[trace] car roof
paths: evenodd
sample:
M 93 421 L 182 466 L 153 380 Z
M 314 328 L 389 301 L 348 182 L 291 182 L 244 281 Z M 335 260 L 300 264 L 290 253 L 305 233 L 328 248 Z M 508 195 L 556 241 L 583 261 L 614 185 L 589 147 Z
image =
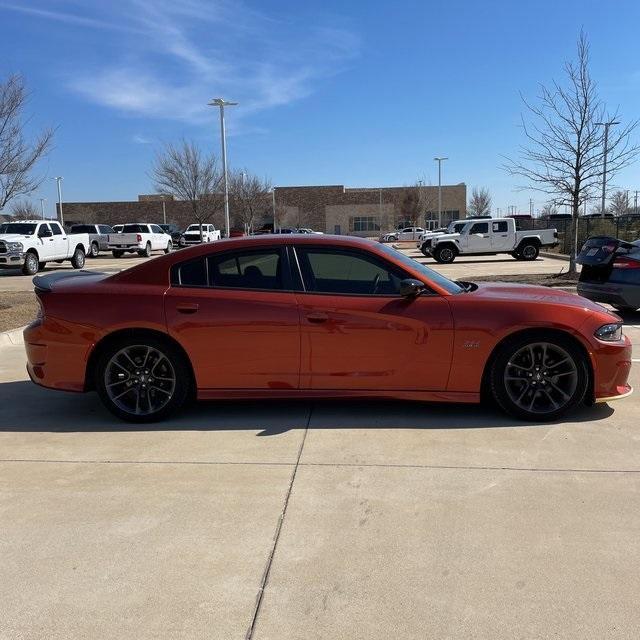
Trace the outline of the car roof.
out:
M 35 220 L 31 219 L 33 220 L 7 220 L 2 222 L 2 224 L 25 224 L 23 223 L 32 224 L 58 222 L 57 220 Z

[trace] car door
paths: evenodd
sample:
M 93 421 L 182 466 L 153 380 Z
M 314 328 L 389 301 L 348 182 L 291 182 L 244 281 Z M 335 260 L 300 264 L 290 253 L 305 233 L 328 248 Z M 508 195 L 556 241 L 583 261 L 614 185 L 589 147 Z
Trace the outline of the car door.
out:
M 491 250 L 491 243 L 489 235 L 489 222 L 477 222 L 472 225 L 466 238 L 466 244 L 467 252 L 471 253 L 489 251 Z
M 363 250 L 335 248 L 325 246 L 296 245 L 293 263 L 300 266 L 302 285 L 298 297 L 301 313 L 302 349 L 301 388 L 320 390 L 445 390 L 448 381 L 453 337 L 452 318 L 448 303 L 442 296 L 428 292 L 410 301 L 399 296 L 400 281 L 408 276 L 395 265 L 372 253 Z
M 108 225 L 98 225 L 98 230 L 100 235 L 99 238 L 99 246 L 101 251 L 106 251 L 108 248 L 108 238 L 109 234 L 113 234 L 116 232 Z
M 48 223 L 41 223 L 38 228 L 38 236 L 39 242 L 38 253 L 40 262 L 57 259 L 55 239 Z
M 513 248 L 513 239 L 509 233 L 509 226 L 507 220 L 503 220 L 499 221 L 495 221 L 491 222 L 491 245 L 493 250 L 498 251 L 507 251 Z
M 154 250 L 165 249 L 168 243 L 168 239 L 166 235 L 162 229 L 157 225 L 150 225 L 152 248 Z
M 287 254 L 281 247 L 267 247 L 217 252 L 177 264 L 172 269 L 171 286 L 165 297 L 165 308 L 168 330 L 186 350 L 193 365 L 199 389 L 249 389 L 271 391 L 298 389 L 300 364 L 300 320 L 295 293 L 292 289 Z
M 63 259 L 69 257 L 69 244 L 67 235 L 57 222 L 51 222 L 50 227 L 53 234 L 54 257 L 57 259 Z

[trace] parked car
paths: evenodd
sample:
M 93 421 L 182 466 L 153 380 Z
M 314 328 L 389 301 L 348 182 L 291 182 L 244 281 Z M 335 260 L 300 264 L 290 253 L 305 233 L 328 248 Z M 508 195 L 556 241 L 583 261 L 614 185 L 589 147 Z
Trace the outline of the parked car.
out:
M 175 224 L 163 224 L 165 223 L 157 225 L 163 230 L 163 232 L 171 236 L 172 242 L 174 247 L 179 246 L 181 238 L 183 234 L 179 227 Z
M 419 235 L 425 232 L 425 229 L 418 227 L 407 227 L 382 235 L 380 239 L 381 242 L 416 241 Z
M 77 224 L 70 227 L 70 233 L 73 234 L 85 233 L 89 235 L 89 249 L 88 256 L 94 258 L 98 256 L 100 251 L 108 251 L 108 235 L 115 233 L 112 227 L 108 225 L 96 224 Z
M 310 228 L 298 228 L 297 231 L 298 233 L 323 235 L 323 232 L 319 231 L 316 231 Z
M 215 228 L 214 224 L 191 224 L 186 229 L 180 240 L 180 246 L 186 246 L 195 244 L 199 244 L 202 242 L 212 242 L 221 239 L 221 232 Z M 202 226 L 202 237 L 200 231 L 200 226 Z
M 115 233 L 121 233 L 123 229 L 124 225 L 122 224 L 117 224 L 112 226 Z
M 143 223 L 124 224 L 121 232 L 109 235 L 108 246 L 115 258 L 120 258 L 126 253 L 137 253 L 142 257 L 149 257 L 153 251 L 161 250 L 168 254 L 173 249 L 173 244 L 170 236 L 163 231 L 158 225 Z
M 85 257 L 89 249 L 89 237 L 87 233 L 77 234 L 68 234 L 57 221 L 26 220 L 0 224 L 0 268 L 21 268 L 24 275 L 33 275 L 44 268 L 48 261 L 62 262 L 68 259 L 74 268 L 79 269 L 83 268 L 85 263 Z
M 577 260 L 582 267 L 577 288 L 580 295 L 597 302 L 608 303 L 620 311 L 634 311 L 640 309 L 640 240 L 631 243 L 607 236 L 597 236 L 588 239 L 583 246 Z
M 430 256 L 431 241 L 434 237 L 444 235 L 445 233 L 454 234 L 459 234 L 467 223 L 466 219 L 461 221 L 455 221 L 450 223 L 448 227 L 435 230 L 431 232 L 426 231 L 420 235 L 416 244 L 417 248 L 426 256 Z
M 24 332 L 30 379 L 45 387 L 74 391 L 96 390 L 107 408 L 120 418 L 136 422 L 156 421 L 178 409 L 187 399 L 365 397 L 476 403 L 484 396 L 493 398 L 503 410 L 526 420 L 555 420 L 581 403 L 617 399 L 630 393 L 631 342 L 623 334 L 620 318 L 595 303 L 566 292 L 525 285 L 454 282 L 386 245 L 357 238 L 300 235 L 264 235 L 195 246 L 114 274 L 84 272 L 81 277 L 60 273 L 34 278 L 34 286 L 43 312 Z
M 556 229 L 547 229 L 523 231 L 516 230 L 516 221 L 512 218 L 502 218 L 483 221 L 469 220 L 459 233 L 448 233 L 431 238 L 430 247 L 424 247 L 438 263 L 452 263 L 458 255 L 494 255 L 506 253 L 519 260 L 535 260 L 538 256 L 541 248 L 556 246 L 558 242 Z

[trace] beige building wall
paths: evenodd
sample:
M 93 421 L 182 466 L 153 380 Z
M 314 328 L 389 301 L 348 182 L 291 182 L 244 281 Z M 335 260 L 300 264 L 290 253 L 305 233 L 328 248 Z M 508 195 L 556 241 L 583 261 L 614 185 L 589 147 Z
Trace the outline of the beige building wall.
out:
M 394 224 L 394 203 L 383 203 L 381 207 L 379 204 L 351 204 L 329 205 L 325 207 L 325 232 L 330 234 L 355 235 L 366 237 L 379 236 L 381 232 Z M 353 226 L 353 218 L 373 217 L 379 229 L 364 231 L 354 231 Z

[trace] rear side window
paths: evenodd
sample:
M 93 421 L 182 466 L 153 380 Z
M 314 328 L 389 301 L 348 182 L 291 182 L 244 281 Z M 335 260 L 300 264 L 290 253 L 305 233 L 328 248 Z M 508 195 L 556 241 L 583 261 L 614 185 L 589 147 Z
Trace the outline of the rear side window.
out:
M 508 232 L 508 225 L 507 221 L 500 221 L 498 222 L 493 222 L 492 224 L 492 228 L 493 232 L 502 233 Z
M 174 266 L 174 276 L 172 279 L 174 283 L 182 286 L 193 287 L 204 287 L 208 286 L 207 266 L 205 257 L 200 258 Z

